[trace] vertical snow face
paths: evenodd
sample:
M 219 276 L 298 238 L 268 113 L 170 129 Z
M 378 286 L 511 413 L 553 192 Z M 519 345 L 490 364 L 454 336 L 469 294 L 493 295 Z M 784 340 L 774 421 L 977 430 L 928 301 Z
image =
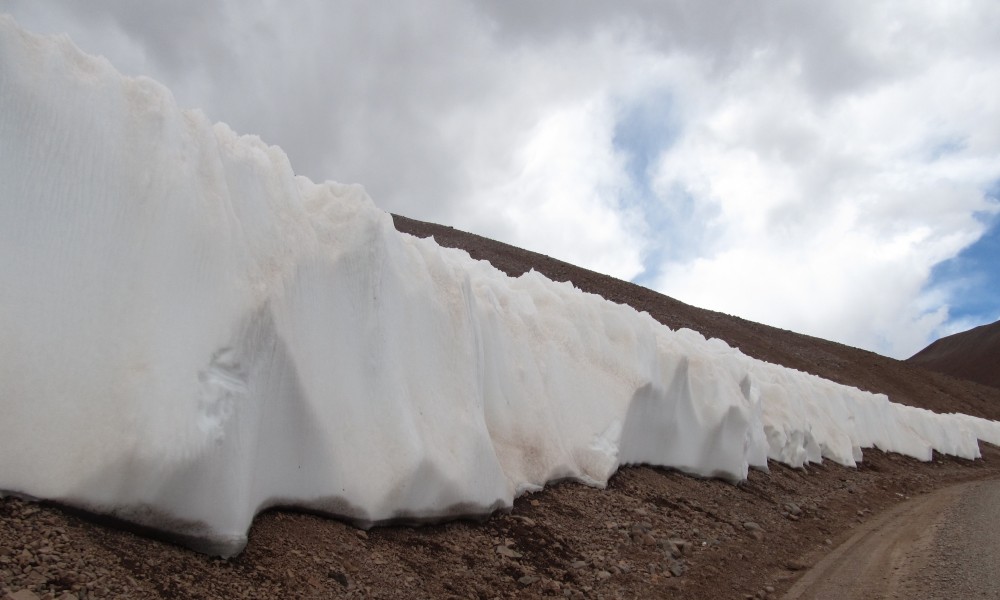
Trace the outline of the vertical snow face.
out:
M 874 446 L 926 459 L 934 449 L 970 458 L 978 456 L 977 439 L 1000 440 L 998 424 L 961 415 L 937 415 L 751 358 L 689 330 L 671 331 L 646 315 L 530 273 L 514 280 L 461 252 L 398 233 L 358 186 L 312 182 L 294 175 L 283 152 L 177 106 L 167 90 L 151 80 L 124 78 L 103 59 L 83 55 L 67 39 L 34 37 L 0 15 L 0 415 L 0 490 L 51 499 L 148 525 L 204 551 L 230 556 L 242 549 L 252 517 L 266 506 L 290 503 L 367 524 L 487 513 L 510 504 L 516 495 L 562 477 L 602 486 L 621 464 L 649 463 L 737 481 L 770 458 L 796 465 L 828 458 L 847 465 L 861 459 L 860 448 Z

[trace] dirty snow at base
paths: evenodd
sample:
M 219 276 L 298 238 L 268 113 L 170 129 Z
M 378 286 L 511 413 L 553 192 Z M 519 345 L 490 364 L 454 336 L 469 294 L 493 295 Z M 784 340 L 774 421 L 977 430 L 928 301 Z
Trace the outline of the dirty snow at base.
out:
M 929 460 L 932 451 L 977 458 L 979 438 L 1000 444 L 1000 424 L 963 415 L 939 415 L 745 356 L 721 342 L 688 330 L 672 331 L 646 315 L 531 272 L 515 280 L 462 252 L 396 232 L 389 215 L 376 207 L 360 187 L 297 178 L 282 151 L 176 105 L 169 91 L 150 79 L 122 77 L 105 59 L 83 55 L 66 37 L 39 37 L 22 31 L 8 16 L 0 21 L 0 491 L 61 502 L 149 526 L 205 552 L 229 556 L 242 550 L 253 515 L 271 505 L 296 505 L 366 524 L 488 513 L 555 479 L 570 478 L 600 487 L 623 464 L 645 463 L 736 481 L 771 458 L 795 466 L 824 458 L 852 466 L 868 446 Z

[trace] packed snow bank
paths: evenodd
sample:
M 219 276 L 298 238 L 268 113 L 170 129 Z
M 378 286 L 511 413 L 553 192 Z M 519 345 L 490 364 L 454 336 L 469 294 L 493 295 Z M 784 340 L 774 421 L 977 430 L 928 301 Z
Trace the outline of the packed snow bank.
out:
M 0 489 L 59 501 L 157 528 L 207 552 L 229 555 L 241 550 L 253 515 L 272 504 L 297 505 L 369 524 L 393 519 L 416 520 L 487 513 L 554 479 L 571 478 L 601 486 L 622 463 L 646 463 L 677 468 L 693 474 L 739 480 L 771 458 L 793 465 L 827 458 L 850 466 L 868 445 L 927 459 L 933 449 L 970 458 L 978 456 L 977 438 L 1000 440 L 998 424 L 960 415 L 937 415 L 746 356 L 690 330 L 671 331 L 648 316 L 530 272 L 515 280 L 461 252 L 398 233 L 358 186 L 311 182 L 294 175 L 282 151 L 177 107 L 169 92 L 154 81 L 121 77 L 105 60 L 83 55 L 64 38 L 35 38 L 0 16 L 0 412 Z

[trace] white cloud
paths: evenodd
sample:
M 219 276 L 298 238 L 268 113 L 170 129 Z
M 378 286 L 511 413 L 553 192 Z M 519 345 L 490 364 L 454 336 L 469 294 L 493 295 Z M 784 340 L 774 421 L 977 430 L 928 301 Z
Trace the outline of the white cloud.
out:
M 1000 69 L 986 56 L 972 56 L 940 44 L 940 36 L 911 39 L 884 55 L 871 53 L 871 64 L 881 63 L 877 78 L 839 79 L 831 87 L 816 81 L 815 71 L 831 68 L 825 56 L 816 64 L 811 51 L 777 53 L 762 40 L 762 50 L 729 72 L 723 85 L 706 84 L 695 101 L 703 108 L 677 144 L 662 157 L 656 179 L 661 196 L 668 199 L 670 190 L 683 188 L 698 204 L 715 208 L 711 236 L 695 259 L 666 264 L 656 285 L 667 293 L 692 303 L 898 356 L 910 355 L 947 326 L 949 295 L 928 287 L 932 266 L 956 255 L 983 234 L 984 226 L 975 213 L 998 211 L 982 193 L 1000 174 L 1000 147 L 994 137 L 1000 118 L 994 98 L 1000 93 Z M 859 24 L 873 40 L 924 22 L 913 16 L 902 24 L 897 14 Z M 856 40 L 826 38 L 826 51 L 837 57 L 848 42 L 856 55 L 866 50 Z
M 985 227 L 975 214 L 997 212 L 982 191 L 1000 178 L 1000 45 L 995 29 L 1000 6 L 991 2 L 738 2 L 529 2 L 509 0 L 476 4 L 438 0 L 385 7 L 365 2 L 180 2 L 157 4 L 112 0 L 90 2 L 9 0 L 1 5 L 29 28 L 43 32 L 67 31 L 84 50 L 105 54 L 122 70 L 163 80 L 184 105 L 203 107 L 210 116 L 284 147 L 297 171 L 317 179 L 363 182 L 380 206 L 413 217 L 448 223 L 622 277 L 635 277 L 685 301 L 900 356 L 916 351 L 934 334 L 953 329 L 948 310 L 955 287 L 932 279 L 932 268 L 974 242 Z M 615 139 L 633 107 L 642 107 L 639 122 L 664 141 Z

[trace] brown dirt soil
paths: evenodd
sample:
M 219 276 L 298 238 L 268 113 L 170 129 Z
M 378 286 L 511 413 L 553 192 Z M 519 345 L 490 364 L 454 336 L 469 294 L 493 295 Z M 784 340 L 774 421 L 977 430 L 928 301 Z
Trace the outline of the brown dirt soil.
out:
M 1000 477 L 1000 449 L 983 445 L 984 460 L 968 461 L 938 456 L 926 463 L 869 449 L 857 470 L 826 463 L 796 470 L 772 463 L 769 473 L 755 471 L 739 486 L 648 467 L 623 468 L 603 491 L 565 482 L 517 499 L 510 514 L 496 514 L 481 522 L 460 521 L 425 527 L 385 527 L 363 532 L 335 520 L 293 511 L 269 511 L 256 518 L 245 552 L 230 561 L 212 558 L 154 539 L 96 523 L 89 517 L 54 506 L 7 498 L 0 500 L 0 594 L 28 588 L 42 597 L 127 598 L 492 598 L 551 597 L 624 598 L 778 598 L 806 568 L 849 537 L 853 527 L 906 498 L 961 481 Z M 434 235 L 440 244 L 462 248 L 516 276 L 532 267 L 554 279 L 572 281 L 577 287 L 644 310 L 671 327 L 690 327 L 739 347 L 748 354 L 888 395 L 894 400 L 939 411 L 957 411 L 1000 419 L 1000 390 L 945 376 L 864 351 L 695 308 L 645 289 L 535 254 L 447 228 L 396 217 L 397 229 L 419 235 Z
M 937 340 L 907 360 L 908 363 L 960 378 L 972 380 L 982 384 L 1000 388 L 1000 321 L 981 326 Z

